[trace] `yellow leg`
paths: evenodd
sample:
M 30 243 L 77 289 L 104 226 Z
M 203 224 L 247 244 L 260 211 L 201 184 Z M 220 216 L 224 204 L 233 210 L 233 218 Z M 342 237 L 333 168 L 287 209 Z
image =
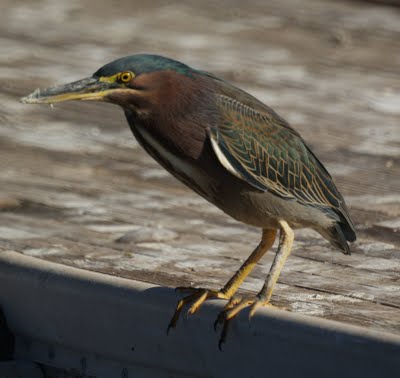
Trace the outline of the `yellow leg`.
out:
M 280 224 L 281 225 L 280 242 L 278 250 L 271 267 L 264 285 L 258 295 L 257 294 L 258 299 L 252 306 L 250 313 L 250 317 L 254 316 L 255 311 L 259 306 L 268 304 L 272 296 L 273 290 L 283 267 L 287 259 L 291 252 L 294 238 L 294 232 L 285 221 L 281 221 Z
M 275 240 L 276 234 L 276 230 L 263 230 L 262 239 L 260 243 L 231 279 L 228 282 L 220 291 L 229 299 L 233 296 L 245 279 L 254 268 L 258 262 L 272 246 Z
M 225 342 L 228 328 L 231 320 L 238 315 L 238 313 L 247 307 L 250 307 L 250 318 L 253 316 L 257 308 L 261 306 L 271 306 L 270 302 L 274 287 L 280 274 L 285 262 L 291 251 L 294 237 L 294 233 L 286 221 L 280 221 L 280 240 L 278 250 L 272 264 L 264 285 L 260 292 L 255 297 L 249 298 L 238 298 L 232 297 L 218 317 L 215 325 L 222 323 L 223 327 L 219 344 L 221 348 L 221 344 Z
M 185 305 L 190 305 L 188 312 L 188 314 L 194 314 L 200 307 L 205 300 L 214 298 L 223 299 L 230 299 L 235 293 L 245 279 L 253 269 L 262 256 L 271 248 L 275 240 L 276 234 L 276 230 L 268 230 L 263 230 L 262 239 L 260 243 L 248 258 L 234 275 L 222 289 L 218 291 L 199 288 L 184 288 L 186 287 L 176 288 L 180 291 L 192 293 L 191 294 L 181 299 L 176 306 L 175 312 L 169 324 L 168 329 L 175 328 L 181 313 Z

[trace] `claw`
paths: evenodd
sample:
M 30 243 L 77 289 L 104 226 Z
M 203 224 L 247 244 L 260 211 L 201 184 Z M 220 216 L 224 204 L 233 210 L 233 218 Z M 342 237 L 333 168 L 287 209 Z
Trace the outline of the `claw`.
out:
M 228 331 L 230 329 L 230 325 L 231 323 L 228 319 L 226 322 L 225 320 L 223 327 L 220 338 L 218 344 L 219 350 L 222 351 L 222 347 L 226 342 Z
M 234 297 L 229 301 L 225 307 L 219 314 L 214 324 L 215 330 L 219 324 L 223 325 L 218 345 L 220 350 L 222 351 L 222 345 L 226 342 L 229 331 L 232 321 L 237 315 L 241 310 L 248 306 L 249 301 L 242 298 L 238 296 L 239 297 Z
M 220 351 L 222 351 L 222 347 L 226 342 L 227 337 L 229 329 L 230 329 L 231 319 L 228 319 L 227 316 L 229 309 L 224 309 L 219 313 L 217 318 L 215 322 L 214 323 L 214 328 L 216 332 L 219 324 L 222 324 L 222 329 L 218 344 L 218 347 Z
M 268 301 L 264 300 L 258 296 L 247 297 L 237 296 L 232 296 L 223 309 L 218 315 L 214 323 L 214 330 L 217 331 L 218 326 L 222 324 L 222 329 L 218 345 L 219 349 L 222 350 L 222 346 L 226 341 L 228 336 L 232 321 L 243 309 L 250 307 L 249 318 L 250 320 L 254 315 L 256 310 L 262 306 L 272 306 Z M 196 313 L 204 302 L 209 299 L 219 298 L 220 299 L 228 299 L 226 294 L 221 291 L 217 291 L 200 288 L 177 287 L 176 291 L 189 293 L 189 295 L 179 300 L 172 318 L 167 329 L 167 335 L 171 328 L 175 328 L 183 310 L 186 305 L 189 305 L 188 315 L 192 315 Z
M 219 324 L 223 324 L 225 320 L 225 312 L 223 311 L 221 311 L 218 315 L 214 323 L 214 329 L 216 332 Z
M 217 332 L 218 325 L 222 322 L 221 321 L 220 319 L 221 313 L 219 313 L 216 319 L 213 324 L 214 331 Z
M 225 306 L 223 310 L 218 314 L 217 318 L 214 323 L 214 328 L 216 332 L 219 324 L 223 324 L 227 320 L 227 314 L 229 311 L 231 309 L 242 301 L 242 297 L 240 296 L 233 296 L 235 297 L 231 297 L 227 304 Z
M 260 299 L 256 299 L 252 305 L 251 304 L 249 315 L 249 322 L 251 319 L 254 315 L 257 309 L 263 305 L 262 301 Z M 266 303 L 265 304 L 266 306 Z
M 181 313 L 184 305 L 184 300 L 182 299 L 178 301 L 173 317 L 171 319 L 167 328 L 167 335 L 168 335 L 171 328 L 175 328 Z
M 255 313 L 258 308 L 263 306 L 276 307 L 266 301 L 258 297 L 249 297 L 245 298 L 237 296 L 231 298 L 222 311 L 218 314 L 217 318 L 214 323 L 214 328 L 217 332 L 218 325 L 222 325 L 222 329 L 221 334 L 219 341 L 219 349 L 222 350 L 222 345 L 226 342 L 232 320 L 245 308 L 250 307 L 249 320 L 253 317 Z
M 222 291 L 218 291 L 200 288 L 184 287 L 177 287 L 175 290 L 179 292 L 189 293 L 189 295 L 185 297 L 178 301 L 175 311 L 168 326 L 167 331 L 168 335 L 170 328 L 175 328 L 179 319 L 184 306 L 186 305 L 190 305 L 188 312 L 188 315 L 192 315 L 198 311 L 203 303 L 208 299 L 218 298 L 219 299 L 228 299 L 226 295 Z

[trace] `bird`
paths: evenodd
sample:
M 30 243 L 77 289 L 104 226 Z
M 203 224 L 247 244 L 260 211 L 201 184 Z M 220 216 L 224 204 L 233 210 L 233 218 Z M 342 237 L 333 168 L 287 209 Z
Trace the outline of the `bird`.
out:
M 344 200 L 329 173 L 298 132 L 271 108 L 250 94 L 214 74 L 190 66 L 173 59 L 154 54 L 136 54 L 120 58 L 99 68 L 92 76 L 70 83 L 35 91 L 20 101 L 31 104 L 50 104 L 73 100 L 97 101 L 115 104 L 122 107 L 132 133 L 144 150 L 172 175 L 235 220 L 261 229 L 261 241 L 226 285 L 219 289 L 188 287 L 177 288 L 185 294 L 178 302 L 168 328 L 175 328 L 184 308 L 188 308 L 188 315 L 196 313 L 205 301 L 211 299 L 222 299 L 227 301 L 217 318 L 215 326 L 222 325 L 219 345 L 225 342 L 231 321 L 243 310 L 248 308 L 250 318 L 260 306 L 272 306 L 271 299 L 274 288 L 285 262 L 292 250 L 295 229 L 310 228 L 316 231 L 336 248 L 345 254 L 350 255 L 349 243 L 356 240 L 355 228 Z M 273 245 L 279 232 L 279 240 L 277 251 L 260 293 L 243 296 L 236 292 L 258 262 Z

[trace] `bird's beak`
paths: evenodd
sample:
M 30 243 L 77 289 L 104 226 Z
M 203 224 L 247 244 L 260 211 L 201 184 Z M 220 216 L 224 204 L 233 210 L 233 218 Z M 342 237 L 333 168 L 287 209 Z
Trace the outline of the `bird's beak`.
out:
M 91 77 L 63 85 L 47 88 L 42 90 L 38 89 L 26 97 L 21 98 L 21 102 L 31 104 L 50 104 L 67 101 L 75 100 L 106 101 L 105 97 L 113 91 L 120 90 L 117 86 L 105 81 L 102 81 L 95 77 Z

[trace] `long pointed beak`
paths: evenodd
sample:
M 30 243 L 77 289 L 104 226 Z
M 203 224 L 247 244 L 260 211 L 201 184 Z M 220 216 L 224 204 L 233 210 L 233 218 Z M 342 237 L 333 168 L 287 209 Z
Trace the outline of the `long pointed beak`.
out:
M 104 101 L 106 95 L 118 88 L 113 86 L 109 83 L 101 81 L 97 78 L 93 77 L 89 77 L 78 81 L 59 86 L 47 88 L 42 90 L 38 89 L 26 97 L 21 98 L 21 103 L 34 104 L 50 104 L 67 101 L 76 100 Z

